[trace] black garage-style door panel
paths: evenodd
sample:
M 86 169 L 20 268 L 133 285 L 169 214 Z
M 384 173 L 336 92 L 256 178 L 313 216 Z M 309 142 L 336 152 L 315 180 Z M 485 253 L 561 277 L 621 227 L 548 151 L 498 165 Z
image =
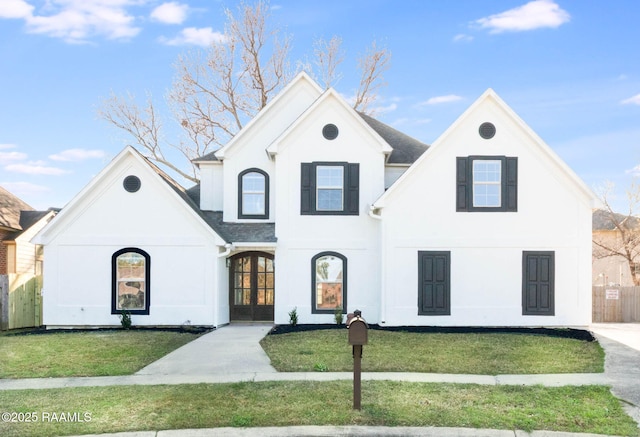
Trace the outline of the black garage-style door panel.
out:
M 450 283 L 451 259 L 449 251 L 418 251 L 418 258 L 419 268 L 418 315 L 450 315 Z
M 530 251 L 525 251 L 523 254 L 523 293 L 522 299 L 523 311 L 523 315 L 554 315 L 554 304 L 555 262 L 555 253 L 552 251 L 544 251 L 540 252 Z

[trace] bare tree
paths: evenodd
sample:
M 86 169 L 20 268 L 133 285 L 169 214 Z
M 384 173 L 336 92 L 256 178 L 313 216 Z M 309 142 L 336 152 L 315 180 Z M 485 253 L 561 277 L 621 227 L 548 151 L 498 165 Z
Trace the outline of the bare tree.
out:
M 320 79 L 326 89 L 331 87 L 342 77 L 337 71 L 338 66 L 344 61 L 345 54 L 341 47 L 342 43 L 342 39 L 335 35 L 328 41 L 321 39 L 317 39 L 314 43 L 314 53 L 316 66 L 319 71 Z
M 358 62 L 358 66 L 361 72 L 360 84 L 353 105 L 354 109 L 367 113 L 372 111 L 371 106 L 377 98 L 379 89 L 384 86 L 383 75 L 388 68 L 391 54 L 387 49 L 378 47 L 375 39 L 371 46 L 364 55 L 359 58 Z
M 122 97 L 114 95 L 104 101 L 97 115 L 130 135 L 149 159 L 166 166 L 192 182 L 198 182 L 197 168 L 190 161 L 215 150 L 228 142 L 250 119 L 254 117 L 291 78 L 293 74 L 289 60 L 291 39 L 276 28 L 269 26 L 269 4 L 264 0 L 258 0 L 254 5 L 240 4 L 236 14 L 229 9 L 225 10 L 227 20 L 224 37 L 212 44 L 206 53 L 193 51 L 180 56 L 174 66 L 176 72 L 172 86 L 167 96 L 167 102 L 183 136 L 172 143 L 162 135 L 164 127 L 160 120 L 157 108 L 149 96 L 145 107 L 138 106 L 132 96 Z M 382 74 L 387 68 L 390 55 L 387 49 L 379 49 L 375 43 L 358 62 L 363 75 L 353 108 L 367 112 L 382 84 Z M 325 86 L 330 87 L 338 78 L 337 68 L 344 59 L 340 38 L 334 36 L 329 42 L 317 41 L 315 47 L 316 64 Z M 185 171 L 165 156 L 168 147 L 180 152 L 192 166 Z
M 625 214 L 615 212 L 611 204 L 614 189 L 614 185 L 608 182 L 598 192 L 603 208 L 595 212 L 594 216 L 598 222 L 598 226 L 611 232 L 604 233 L 596 232 L 593 239 L 594 248 L 593 255 L 596 259 L 617 256 L 622 257 L 628 263 L 630 276 L 636 286 L 640 285 L 640 275 L 636 275 L 635 268 L 640 251 L 640 219 L 637 215 L 640 204 L 640 186 L 633 182 L 626 192 L 628 204 L 628 209 Z

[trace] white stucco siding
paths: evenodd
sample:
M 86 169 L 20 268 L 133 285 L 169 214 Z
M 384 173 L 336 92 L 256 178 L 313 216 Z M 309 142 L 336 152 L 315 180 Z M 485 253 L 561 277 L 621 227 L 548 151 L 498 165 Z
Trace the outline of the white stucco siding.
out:
M 590 199 L 565 170 L 526 129 L 517 123 L 492 100 L 488 99 L 460 121 L 431 147 L 426 155 L 385 200 L 383 210 L 383 267 L 385 271 L 382 318 L 387 325 L 501 326 L 562 325 L 587 325 L 591 319 L 590 278 Z M 518 199 L 517 212 L 456 212 L 456 158 L 470 156 L 505 156 L 518 158 Z M 418 316 L 418 251 L 451 251 L 451 316 Z M 522 261 L 523 251 L 553 251 L 555 255 L 555 316 L 522 316 Z M 486 141 L 478 133 L 478 127 L 487 120 L 496 126 L 496 136 Z
M 223 209 L 224 190 L 223 165 L 219 162 L 213 163 L 204 163 L 200 164 L 200 208 L 205 211 L 222 211 Z
M 224 200 L 223 204 L 224 220 L 230 222 L 243 221 L 247 220 L 238 218 L 238 176 L 242 171 L 252 168 L 257 168 L 269 174 L 270 191 L 269 196 L 269 217 L 266 221 L 275 222 L 275 205 L 277 201 L 277 192 L 273 189 L 275 182 L 274 162 L 269 159 L 266 149 L 319 95 L 318 89 L 313 85 L 305 80 L 298 79 L 288 91 L 278 96 L 277 100 L 263 110 L 245 129 L 224 154 Z
M 324 105 L 296 126 L 279 146 L 276 161 L 277 182 L 276 186 L 278 200 L 276 230 L 278 245 L 276 252 L 276 286 L 275 323 L 288 323 L 288 312 L 296 306 L 300 323 L 330 323 L 334 321 L 333 314 L 312 314 L 312 258 L 321 252 L 328 251 L 336 252 L 347 258 L 347 312 L 360 309 L 367 320 L 375 324 L 379 310 L 380 275 L 378 271 L 379 261 L 379 221 L 368 216 L 369 207 L 384 191 L 384 157 L 379 144 L 352 114 L 335 101 L 326 101 Z M 313 162 L 343 162 L 359 164 L 359 215 L 302 215 L 300 206 L 301 192 L 301 164 Z M 335 140 L 326 140 L 322 134 L 323 127 L 330 123 L 335 124 L 340 132 Z
M 215 309 L 218 296 L 215 292 L 218 272 L 216 237 L 152 169 L 138 160 L 130 157 L 119 162 L 101 179 L 96 182 L 85 196 L 77 201 L 69 212 L 58 217 L 64 220 L 52 229 L 45 247 L 44 322 L 46 326 L 92 326 L 119 325 L 119 317 L 111 314 L 112 286 L 112 255 L 119 250 L 130 247 L 141 249 L 150 255 L 149 297 L 150 301 L 149 315 L 132 315 L 133 325 L 180 325 L 184 323 L 195 325 L 215 325 L 219 323 Z M 128 193 L 121 184 L 127 175 L 137 175 L 141 181 L 140 191 Z

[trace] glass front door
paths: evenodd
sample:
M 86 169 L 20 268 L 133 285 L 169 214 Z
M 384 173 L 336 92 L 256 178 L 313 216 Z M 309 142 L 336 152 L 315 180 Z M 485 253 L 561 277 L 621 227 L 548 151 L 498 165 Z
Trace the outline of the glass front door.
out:
M 272 321 L 274 317 L 274 270 L 273 255 L 261 252 L 245 252 L 231 258 L 230 273 L 230 320 Z

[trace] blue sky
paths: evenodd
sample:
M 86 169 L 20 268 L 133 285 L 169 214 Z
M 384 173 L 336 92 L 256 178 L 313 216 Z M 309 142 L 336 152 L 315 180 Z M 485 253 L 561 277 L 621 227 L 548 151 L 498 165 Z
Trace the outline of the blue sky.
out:
M 431 143 L 485 90 L 491 86 L 591 188 L 610 179 L 622 194 L 640 168 L 640 2 L 633 0 L 486 0 L 322 0 L 271 0 L 271 20 L 293 38 L 292 61 L 310 58 L 314 39 L 341 36 L 345 53 L 341 79 L 334 87 L 345 96 L 352 95 L 357 84 L 356 59 L 374 39 L 392 52 L 390 68 L 385 75 L 387 86 L 380 91 L 377 118 L 425 142 Z M 235 9 L 236 2 L 209 0 L 0 0 L 0 184 L 36 208 L 64 207 L 131 139 L 98 117 L 96 111 L 110 94 L 131 93 L 143 102 L 148 92 L 160 103 L 174 77 L 173 64 L 182 52 L 203 49 L 224 32 L 224 7 Z

